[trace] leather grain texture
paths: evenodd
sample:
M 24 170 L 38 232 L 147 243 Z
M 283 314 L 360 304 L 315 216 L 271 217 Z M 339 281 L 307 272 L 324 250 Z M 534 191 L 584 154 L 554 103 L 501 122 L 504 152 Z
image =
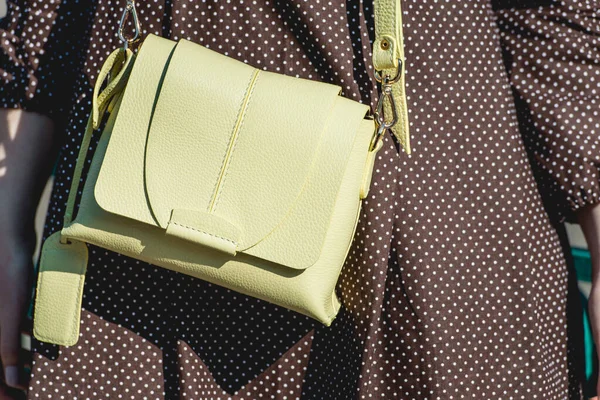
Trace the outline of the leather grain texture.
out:
M 202 211 L 174 209 L 166 229 L 166 234 L 179 237 L 189 241 L 234 255 L 241 238 L 241 230 L 236 226 L 230 223 L 225 219 L 213 214 Z
M 318 261 L 341 181 L 361 123 L 368 110 L 367 106 L 339 97 L 340 87 L 262 71 L 187 41 L 170 48 L 170 58 L 164 80 L 160 81 L 163 66 L 158 62 L 150 63 L 157 71 L 142 70 L 131 77 L 120 114 L 130 116 L 117 122 L 95 188 L 96 201 L 106 211 L 165 229 L 174 209 L 204 210 L 239 228 L 243 232 L 235 249 L 295 269 L 306 269 Z M 152 118 L 138 117 L 126 107 L 140 104 L 138 100 L 153 84 L 155 95 L 144 101 L 156 104 Z M 224 71 L 230 76 L 224 89 L 214 84 Z M 140 56 L 154 42 L 167 40 L 149 36 Z M 362 130 L 362 141 L 372 137 L 372 128 Z M 161 46 L 161 59 L 169 57 Z M 180 101 L 184 92 L 190 98 Z
M 65 346 L 76 345 L 79 335 L 81 302 L 88 259 L 88 253 L 86 244 L 81 242 L 61 243 L 61 237 L 60 232 L 56 232 L 45 241 L 41 252 L 40 267 L 38 277 L 34 315 L 35 319 L 34 332 L 35 337 L 43 341 Z
M 84 186 L 77 217 L 65 225 L 60 234 L 76 243 L 89 243 L 147 262 L 196 277 L 304 314 L 329 325 L 339 310 L 335 287 L 356 229 L 362 199 L 366 196 L 377 149 L 369 150 L 375 127 L 367 106 L 341 97 L 338 86 L 262 71 L 185 40 L 176 42 L 150 35 L 145 40 L 136 58 L 124 92 L 99 102 L 111 111 L 93 158 Z M 42 307 L 59 307 L 59 297 L 43 299 Z
M 376 71 L 382 71 L 383 75 L 388 74 L 393 77 L 399 67 L 398 60 L 403 62 L 400 79 L 392 87 L 392 96 L 394 97 L 397 109 L 398 122 L 390 129 L 406 153 L 411 155 L 408 112 L 405 85 L 405 63 L 404 46 L 402 26 L 402 15 L 401 0 L 374 0 L 375 38 L 373 45 L 373 65 Z M 387 101 L 384 107 L 384 115 L 392 115 L 391 105 Z

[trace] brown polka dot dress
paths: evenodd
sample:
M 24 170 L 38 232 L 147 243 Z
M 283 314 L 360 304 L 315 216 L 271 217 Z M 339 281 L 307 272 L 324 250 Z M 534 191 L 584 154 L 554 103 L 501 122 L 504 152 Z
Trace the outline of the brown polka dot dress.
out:
M 583 399 L 581 306 L 561 222 L 584 205 L 600 202 L 600 3 L 595 0 L 403 0 L 408 103 L 414 153 L 408 157 L 388 134 L 377 161 L 372 185 L 338 288 L 344 308 L 329 329 L 304 316 L 187 276 L 162 269 L 91 246 L 79 344 L 63 349 L 36 342 L 30 399 L 304 399 Z M 185 38 L 262 69 L 341 85 L 345 96 L 372 105 L 378 91 L 372 80 L 373 0 L 137 0 L 143 31 L 176 39 Z M 2 20 L 0 105 L 27 109 L 51 116 L 64 135 L 45 235 L 60 229 L 70 181 L 90 105 L 92 87 L 103 59 L 117 46 L 116 28 L 124 0 L 9 0 L 8 16 Z

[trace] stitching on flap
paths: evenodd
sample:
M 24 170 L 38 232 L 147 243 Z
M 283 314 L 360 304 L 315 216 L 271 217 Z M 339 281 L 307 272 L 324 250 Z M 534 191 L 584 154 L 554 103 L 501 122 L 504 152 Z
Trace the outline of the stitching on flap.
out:
M 231 135 L 229 144 L 222 161 L 221 170 L 218 178 L 213 189 L 213 196 L 210 203 L 208 212 L 210 213 L 214 211 L 221 191 L 221 187 L 227 175 L 227 172 L 231 157 L 235 148 L 244 119 L 249 102 L 257 81 L 260 70 L 255 69 L 250 79 L 243 99 L 238 112 L 238 116 Z
M 201 233 L 214 237 L 218 239 L 224 240 L 233 244 L 237 247 L 237 242 L 234 241 L 230 239 L 226 238 L 207 232 L 188 226 L 172 221 L 171 223 L 175 225 L 195 231 Z
M 213 199 L 213 203 L 211 207 L 211 212 L 215 210 L 224 187 L 233 155 L 243 126 L 252 95 L 256 86 L 260 71 L 261 70 L 255 69 L 247 89 L 248 93 L 242 104 L 243 108 L 240 110 L 241 114 L 238 121 L 237 121 L 233 139 L 233 143 L 228 151 L 229 155 L 227 160 L 225 160 L 226 165 L 223 165 L 224 173 L 220 179 L 220 184 L 215 193 L 215 198 Z

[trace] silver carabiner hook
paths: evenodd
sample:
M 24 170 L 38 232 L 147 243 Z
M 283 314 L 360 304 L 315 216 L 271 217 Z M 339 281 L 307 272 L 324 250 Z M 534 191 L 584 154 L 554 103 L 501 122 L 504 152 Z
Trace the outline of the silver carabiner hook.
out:
M 139 39 L 140 35 L 141 28 L 136 9 L 135 4 L 133 0 L 127 0 L 126 6 L 122 14 L 119 25 L 118 34 L 119 39 L 123 42 L 125 51 L 132 44 Z M 133 20 L 133 36 L 127 38 L 124 33 L 126 26 L 127 19 L 130 14 Z
M 391 128 L 397 123 L 398 117 L 395 101 L 392 92 L 392 88 L 391 84 L 382 84 L 382 95 L 379 97 L 375 113 L 375 117 L 379 125 L 383 126 L 387 129 Z M 392 117 L 391 121 L 385 121 L 384 112 L 384 103 L 387 98 L 391 107 L 392 113 Z
M 393 78 L 389 75 L 383 76 L 377 71 L 375 71 L 376 80 L 381 83 L 382 92 L 378 100 L 374 114 L 377 129 L 371 145 L 371 150 L 373 150 L 377 145 L 382 136 L 398 122 L 398 114 L 395 101 L 392 92 L 392 85 L 400 79 L 402 70 L 402 61 L 399 60 L 398 68 L 394 77 Z M 384 106 L 386 99 L 389 101 L 392 113 L 391 120 L 387 121 L 385 120 L 384 111 Z

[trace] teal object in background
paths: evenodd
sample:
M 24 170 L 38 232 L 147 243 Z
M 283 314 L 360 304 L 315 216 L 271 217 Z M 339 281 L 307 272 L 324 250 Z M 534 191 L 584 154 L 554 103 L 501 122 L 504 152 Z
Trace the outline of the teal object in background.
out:
M 589 251 L 586 249 L 572 248 L 572 253 L 574 260 L 575 264 L 575 268 L 577 272 L 578 280 L 590 283 L 591 281 L 591 257 Z
M 596 358 L 596 352 L 593 340 L 592 333 L 587 311 L 587 298 L 582 294 L 581 298 L 584 305 L 584 316 L 583 320 L 584 326 L 585 354 L 585 368 L 587 389 L 594 391 L 598 374 L 598 366 Z M 589 251 L 585 249 L 576 248 L 572 248 L 572 253 L 577 274 L 578 279 L 580 282 L 591 283 L 592 268 L 591 263 L 591 259 Z
M 593 341 L 592 333 L 587 310 L 588 309 L 584 308 L 584 317 L 583 321 L 584 327 L 585 352 L 586 380 L 589 381 L 595 378 L 595 347 Z M 582 295 L 582 301 L 586 306 L 587 302 L 587 298 Z

